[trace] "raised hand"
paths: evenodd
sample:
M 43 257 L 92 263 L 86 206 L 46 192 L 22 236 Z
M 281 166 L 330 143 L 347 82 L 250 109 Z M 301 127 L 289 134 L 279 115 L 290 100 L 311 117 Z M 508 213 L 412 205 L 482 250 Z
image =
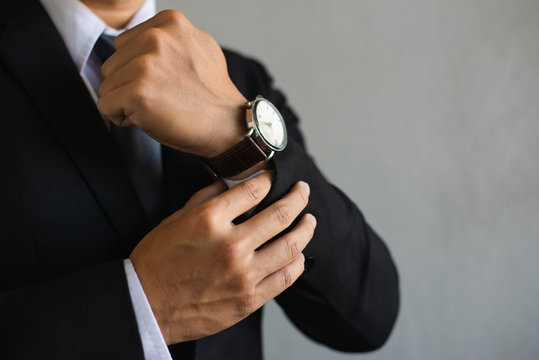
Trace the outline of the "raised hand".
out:
M 100 112 L 118 126 L 135 125 L 161 143 L 173 148 L 205 157 L 216 156 L 239 142 L 247 132 L 245 122 L 245 99 L 229 78 L 224 56 L 218 44 L 210 35 L 194 27 L 182 13 L 174 10 L 166 10 L 145 22 L 125 32 L 116 38 L 114 44 L 117 51 L 104 64 L 102 68 L 104 79 L 98 91 L 100 96 L 97 105 Z

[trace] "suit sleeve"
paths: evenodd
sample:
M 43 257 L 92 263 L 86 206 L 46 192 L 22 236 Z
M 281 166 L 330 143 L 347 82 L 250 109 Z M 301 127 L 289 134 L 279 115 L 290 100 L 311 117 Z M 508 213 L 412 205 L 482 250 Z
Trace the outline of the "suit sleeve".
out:
M 97 265 L 65 275 L 59 276 L 27 287 L 8 290 L 0 293 L 0 359 L 35 359 L 37 354 L 44 359 L 102 359 L 106 358 L 125 359 L 143 359 L 142 347 L 132 307 L 122 259 Z
M 259 208 L 266 207 L 286 194 L 298 180 L 306 181 L 311 187 L 310 201 L 304 213 L 311 212 L 317 219 L 318 224 L 313 239 L 304 251 L 305 255 L 315 258 L 315 265 L 309 273 L 304 273 L 298 281 L 276 299 L 293 323 L 308 336 L 319 342 L 343 351 L 369 351 L 380 347 L 385 343 L 395 323 L 399 307 L 398 275 L 394 263 L 386 246 L 377 234 L 373 231 L 356 205 L 341 191 L 328 182 L 318 169 L 306 151 L 300 130 L 298 118 L 288 105 L 283 94 L 274 88 L 270 77 L 260 64 L 233 54 L 227 53 L 231 78 L 236 79 L 240 89 L 249 100 L 260 93 L 279 108 L 287 124 L 289 141 L 286 149 L 274 156 L 276 178 L 270 193 Z M 245 72 L 249 68 L 247 79 L 240 76 L 240 69 Z

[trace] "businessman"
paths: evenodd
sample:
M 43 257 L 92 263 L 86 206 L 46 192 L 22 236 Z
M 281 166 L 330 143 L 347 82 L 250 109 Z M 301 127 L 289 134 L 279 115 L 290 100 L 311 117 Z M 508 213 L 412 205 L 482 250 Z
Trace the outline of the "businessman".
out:
M 262 306 L 274 297 L 295 325 L 314 340 L 343 351 L 367 351 L 383 346 L 397 317 L 399 300 L 397 272 L 387 249 L 352 202 L 321 175 L 305 150 L 297 118 L 261 64 L 219 47 L 211 36 L 193 26 L 183 14 L 169 9 L 156 15 L 153 0 L 29 0 L 0 3 L 1 174 L 0 241 L 0 357 L 12 359 L 262 359 L 260 328 Z M 218 180 L 208 177 L 208 169 Z

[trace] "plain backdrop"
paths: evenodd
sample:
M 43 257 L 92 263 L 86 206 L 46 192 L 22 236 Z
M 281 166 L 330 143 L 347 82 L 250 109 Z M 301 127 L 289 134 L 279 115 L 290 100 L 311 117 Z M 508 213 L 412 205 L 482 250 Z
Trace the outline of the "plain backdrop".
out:
M 265 312 L 264 343 L 267 360 L 398 359 L 507 359 L 539 359 L 539 0 L 329 0 L 247 0 L 160 0 L 157 7 L 182 10 L 195 25 L 213 35 L 221 44 L 263 61 L 302 119 L 302 127 L 310 150 L 322 171 L 354 200 L 388 244 L 398 265 L 401 279 L 402 307 L 396 327 L 386 346 L 373 354 L 340 354 L 307 339 L 290 325 L 277 305 L 270 303 Z

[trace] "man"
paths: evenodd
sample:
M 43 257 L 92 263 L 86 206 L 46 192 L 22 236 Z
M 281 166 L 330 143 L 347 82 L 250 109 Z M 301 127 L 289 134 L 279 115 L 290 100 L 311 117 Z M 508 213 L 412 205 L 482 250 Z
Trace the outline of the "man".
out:
M 228 51 L 223 52 L 209 35 L 195 28 L 179 11 L 166 11 L 154 16 L 153 0 L 87 0 L 80 2 L 65 0 L 30 0 L 0 4 L 1 161 L 0 280 L 0 359 L 261 359 L 260 321 L 262 305 L 275 297 L 292 321 L 312 339 L 344 351 L 367 351 L 380 347 L 388 337 L 398 312 L 398 287 L 396 270 L 387 249 L 348 198 L 324 179 L 305 152 L 297 118 L 260 64 Z M 212 182 L 201 162 L 227 181 L 228 189 L 221 180 Z M 305 254 L 316 265 L 305 274 Z M 287 131 L 279 128 L 282 115 Z

